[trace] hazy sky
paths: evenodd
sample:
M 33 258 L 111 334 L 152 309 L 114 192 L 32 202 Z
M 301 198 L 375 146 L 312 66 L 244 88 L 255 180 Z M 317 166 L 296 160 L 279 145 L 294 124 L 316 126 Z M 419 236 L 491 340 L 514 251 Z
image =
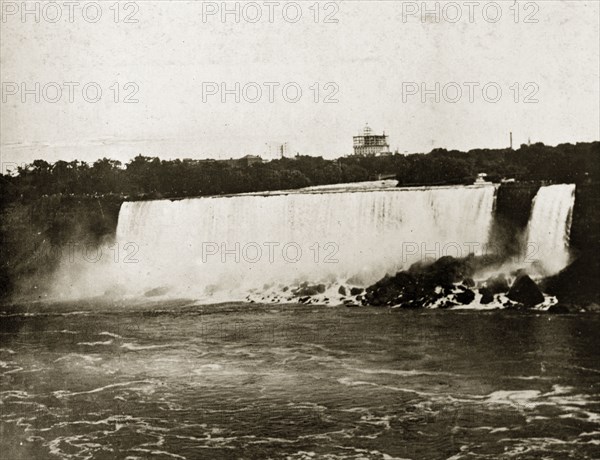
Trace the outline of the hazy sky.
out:
M 288 142 L 293 152 L 334 157 L 352 153 L 352 138 L 367 122 L 376 131 L 387 131 L 392 148 L 405 152 L 427 152 L 436 147 L 463 149 L 507 147 L 511 129 L 517 146 L 530 140 L 550 144 L 600 140 L 600 4 L 596 1 L 485 2 L 427 2 L 430 9 L 440 6 L 439 23 L 433 15 L 422 17 L 417 10 L 423 2 L 367 1 L 314 2 L 284 2 L 271 7 L 263 2 L 240 2 L 240 23 L 232 13 L 221 20 L 222 2 L 144 1 L 132 2 L 81 2 L 71 7 L 59 1 L 61 17 L 54 22 L 58 9 L 30 1 L 28 7 L 41 13 L 22 16 L 22 3 L 1 1 L 1 159 L 3 163 L 28 162 L 36 158 L 92 161 L 103 156 L 127 160 L 139 153 L 163 157 L 225 158 L 268 153 L 270 143 Z M 203 94 L 203 83 L 216 82 L 204 89 L 247 87 L 237 103 L 231 93 L 223 103 L 220 95 Z M 434 90 L 440 83 L 440 101 L 432 94 L 422 103 L 420 84 Z M 98 86 L 103 93 L 96 104 L 85 100 L 81 89 L 88 83 L 86 98 L 94 100 Z M 123 99 L 135 90 L 137 103 L 123 103 Z M 262 88 L 262 98 L 252 104 L 256 87 Z M 73 102 L 69 101 L 69 82 L 73 82 Z M 23 103 L 22 89 L 32 90 Z M 269 102 L 269 81 L 275 101 Z M 303 94 L 293 103 L 298 86 Z M 323 103 L 327 95 L 339 102 Z M 471 102 L 468 85 L 475 89 Z M 303 17 L 292 23 L 299 10 Z M 262 18 L 252 24 L 259 10 Z M 237 2 L 226 3 L 232 11 Z M 281 89 L 288 83 L 286 98 Z M 503 17 L 493 22 L 499 10 Z M 455 90 L 462 87 L 462 98 Z

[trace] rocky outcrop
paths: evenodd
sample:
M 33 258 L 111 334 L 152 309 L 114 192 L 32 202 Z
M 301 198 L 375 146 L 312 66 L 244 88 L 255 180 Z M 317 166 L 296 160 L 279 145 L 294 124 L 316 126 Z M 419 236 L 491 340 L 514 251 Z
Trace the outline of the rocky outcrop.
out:
M 536 284 L 527 274 L 520 274 L 508 291 L 507 297 L 511 300 L 527 307 L 531 307 L 544 302 L 545 297 Z
M 411 309 L 433 306 L 442 309 L 471 304 L 477 299 L 483 306 L 499 300 L 496 295 L 502 294 L 506 295 L 503 306 L 507 308 L 533 307 L 544 302 L 546 298 L 535 282 L 525 272 L 517 271 L 514 283 L 510 286 L 507 277 L 503 274 L 488 278 L 485 282 L 479 284 L 479 288 L 475 289 L 476 282 L 470 282 L 475 273 L 495 260 L 471 256 L 464 259 L 445 257 L 427 265 L 423 264 L 415 264 L 409 270 L 397 273 L 393 276 L 387 276 L 367 289 L 361 300 L 363 304 L 375 306 L 392 306 Z M 478 300 L 477 292 L 482 295 Z
M 475 294 L 472 290 L 468 289 L 458 293 L 454 296 L 457 302 L 461 303 L 459 304 L 467 305 L 473 302 L 475 298 Z
M 408 271 L 399 272 L 393 276 L 387 276 L 375 284 L 367 288 L 364 296 L 363 303 L 375 306 L 400 306 L 404 308 L 419 308 L 431 305 L 454 291 L 455 284 L 473 276 L 477 267 L 480 262 L 473 256 L 462 259 L 458 259 L 448 256 L 429 264 L 418 263 L 410 267 Z M 455 299 L 461 303 L 470 303 L 476 295 L 464 286 L 463 291 L 455 295 Z
M 600 303 L 600 259 L 598 255 L 600 248 L 591 248 L 588 252 L 580 255 L 578 259 L 555 276 L 546 279 L 543 283 L 544 290 L 550 294 L 556 296 L 561 303 L 576 305 L 584 308 L 588 305 Z
M 505 183 L 500 185 L 496 194 L 496 201 L 492 231 L 492 240 L 496 250 L 507 257 L 514 256 L 521 254 L 523 250 L 524 240 L 523 236 L 525 232 L 530 217 L 533 200 L 537 193 L 541 184 L 538 182 L 529 182 L 525 183 Z
M 489 288 L 485 287 L 480 289 L 479 290 L 479 291 L 482 297 L 481 296 L 480 302 L 482 305 L 486 305 L 492 303 L 494 300 L 494 294 Z

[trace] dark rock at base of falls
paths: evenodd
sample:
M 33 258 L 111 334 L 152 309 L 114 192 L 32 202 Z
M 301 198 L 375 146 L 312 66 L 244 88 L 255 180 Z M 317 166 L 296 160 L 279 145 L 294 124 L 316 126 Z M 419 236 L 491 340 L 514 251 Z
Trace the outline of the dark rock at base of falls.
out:
M 352 296 L 356 296 L 363 293 L 364 291 L 364 289 L 363 288 L 353 287 L 350 289 L 350 293 Z
M 541 303 L 545 300 L 544 296 L 536 284 L 528 275 L 522 274 L 515 281 L 509 290 L 507 296 L 512 301 L 522 304 L 527 307 L 534 306 Z
M 585 307 L 592 304 L 600 304 L 600 267 L 600 257 L 597 256 L 600 252 L 600 247 L 592 247 L 585 253 L 581 254 L 578 259 L 555 276 L 550 277 L 543 281 L 542 285 L 545 292 L 552 295 L 556 296 L 561 303 L 577 305 L 581 307 Z
M 458 259 L 448 256 L 429 264 L 421 263 L 414 264 L 409 270 L 396 273 L 394 276 L 387 276 L 365 290 L 363 304 L 378 306 L 399 306 L 410 309 L 421 308 L 432 304 L 443 297 L 453 292 L 455 288 L 454 284 L 473 276 L 477 265 L 476 258 L 471 256 L 463 259 Z M 442 305 L 447 308 L 454 305 Z M 463 293 L 467 291 L 467 288 L 463 288 Z M 465 293 L 465 297 L 470 295 Z
M 486 280 L 485 285 L 486 287 L 492 295 L 495 294 L 505 293 L 509 291 L 509 285 L 507 280 L 504 274 L 500 274 L 495 277 L 491 277 Z
M 473 255 L 466 258 L 459 259 L 449 256 L 445 256 L 432 263 L 418 262 L 414 264 L 409 268 L 408 273 L 423 277 L 427 284 L 434 284 L 437 286 L 448 286 L 463 280 L 463 279 L 472 277 L 475 271 L 476 259 Z
M 338 293 L 343 296 L 346 296 L 347 292 L 345 287 L 344 286 L 340 286 L 338 290 Z
M 455 294 L 455 300 L 461 304 L 466 305 L 470 304 L 475 298 L 475 294 L 472 290 L 468 289 L 465 290 L 459 293 Z
M 490 289 L 486 287 L 482 288 L 480 288 L 479 291 L 482 296 L 480 302 L 482 305 L 486 305 L 492 303 L 494 300 L 494 295 Z
M 436 305 L 440 308 L 448 308 L 461 304 L 466 305 L 472 303 L 475 299 L 476 295 L 474 291 L 475 283 L 473 279 L 474 274 L 486 269 L 497 267 L 501 264 L 502 259 L 493 255 L 479 256 L 469 255 L 468 257 L 459 259 L 449 256 L 443 257 L 434 262 L 419 262 L 413 265 L 407 270 L 392 275 L 387 275 L 382 279 L 366 289 L 362 303 L 367 305 L 378 306 L 398 306 L 404 308 L 413 309 Z M 506 293 L 509 291 L 509 284 L 504 274 L 489 278 L 479 289 L 483 304 L 494 302 L 494 294 Z M 540 303 L 545 298 L 533 283 L 541 297 Z M 531 298 L 538 303 L 539 295 Z

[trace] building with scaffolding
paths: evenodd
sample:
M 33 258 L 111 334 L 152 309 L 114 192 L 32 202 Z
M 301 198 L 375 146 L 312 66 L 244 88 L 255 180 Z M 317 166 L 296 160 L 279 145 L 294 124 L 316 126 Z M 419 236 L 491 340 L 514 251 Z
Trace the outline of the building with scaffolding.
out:
M 367 124 L 360 135 L 353 137 L 354 151 L 354 155 L 359 156 L 370 156 L 387 155 L 391 153 L 388 141 L 388 137 L 384 131 L 382 135 L 373 134 L 372 130 Z

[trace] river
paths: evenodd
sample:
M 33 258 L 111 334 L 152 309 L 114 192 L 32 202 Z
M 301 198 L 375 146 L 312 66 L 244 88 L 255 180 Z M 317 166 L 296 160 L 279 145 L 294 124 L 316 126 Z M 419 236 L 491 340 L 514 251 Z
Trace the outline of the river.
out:
M 3 307 L 0 322 L 0 352 L 1 394 L 0 449 L 5 459 L 283 459 L 600 459 L 600 316 L 591 314 L 557 316 L 539 312 L 403 310 L 292 305 L 229 304 L 205 305 L 179 300 L 107 303 L 77 302 Z

